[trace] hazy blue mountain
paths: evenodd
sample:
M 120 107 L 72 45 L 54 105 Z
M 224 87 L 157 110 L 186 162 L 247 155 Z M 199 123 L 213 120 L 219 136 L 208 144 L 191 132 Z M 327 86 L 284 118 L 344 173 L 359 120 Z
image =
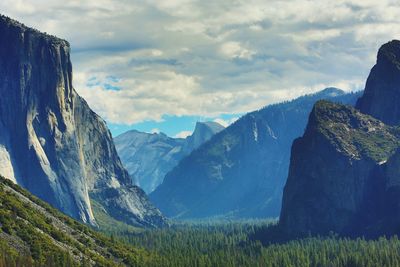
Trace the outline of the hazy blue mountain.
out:
M 372 69 L 367 81 L 364 93 L 357 103 L 358 110 L 351 107 L 323 101 L 317 103 L 311 113 L 305 134 L 293 143 L 291 161 L 288 179 L 285 186 L 280 224 L 284 231 L 291 236 L 299 236 L 311 234 L 327 234 L 332 231 L 343 235 L 372 236 L 400 234 L 400 214 L 400 115 L 399 111 L 400 101 L 400 41 L 392 41 L 382 46 L 378 52 L 377 63 Z
M 225 128 L 216 122 L 198 122 L 192 135 L 185 139 L 181 138 L 175 138 L 169 137 L 163 133 L 146 133 L 132 130 L 122 134 L 114 138 L 114 142 L 118 153 L 124 166 L 128 171 L 133 180 L 133 183 L 141 187 L 145 192 L 150 193 L 163 181 L 165 174 L 174 168 L 182 158 L 188 155 L 192 151 L 209 139 L 215 134 Z
M 207 141 L 214 135 L 219 132 L 223 130 L 225 127 L 216 122 L 210 121 L 208 122 L 197 122 L 193 134 L 189 136 L 186 138 L 183 150 L 189 153 Z
M 183 218 L 200 218 L 217 216 L 238 217 L 279 217 L 283 187 L 286 180 L 292 141 L 303 134 L 309 114 L 315 102 L 320 99 L 329 99 L 340 102 L 354 104 L 359 94 L 346 94 L 337 88 L 328 88 L 318 93 L 304 96 L 292 101 L 268 106 L 260 110 L 249 113 L 216 135 L 185 158 L 170 172 L 166 176 L 163 183 L 149 196 L 156 206 L 168 217 Z
M 155 226 L 165 224 L 164 219 L 159 211 L 148 201 L 147 197 L 141 189 L 133 185 L 117 154 L 109 131 L 104 121 L 90 109 L 86 102 L 75 91 L 72 84 L 72 65 L 70 59 L 70 46 L 68 42 L 36 31 L 1 15 L 0 20 L 0 115 L 0 174 L 22 186 L 67 214 L 89 224 L 96 225 L 96 220 L 92 212 L 91 198 L 96 199 L 106 213 L 131 224 Z

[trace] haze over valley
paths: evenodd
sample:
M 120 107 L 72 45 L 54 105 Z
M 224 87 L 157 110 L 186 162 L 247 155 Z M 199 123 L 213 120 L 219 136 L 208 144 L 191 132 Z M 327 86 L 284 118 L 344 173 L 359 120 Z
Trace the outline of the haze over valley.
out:
M 0 184 L 0 266 L 172 266 L 400 266 L 400 201 L 400 45 L 396 12 L 400 11 L 394 1 L 294 1 L 249 2 L 217 0 L 212 3 L 190 0 L 158 1 L 43 1 L 7 0 L 0 3 Z

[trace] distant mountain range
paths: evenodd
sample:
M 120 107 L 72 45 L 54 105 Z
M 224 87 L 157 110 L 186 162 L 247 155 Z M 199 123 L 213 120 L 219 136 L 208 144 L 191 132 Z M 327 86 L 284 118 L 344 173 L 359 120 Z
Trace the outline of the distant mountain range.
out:
M 20 185 L 65 213 L 88 224 L 97 225 L 92 206 L 92 200 L 95 200 L 107 215 L 132 225 L 156 227 L 165 225 L 166 221 L 159 211 L 151 204 L 143 191 L 132 184 L 127 172 L 123 167 L 115 149 L 111 135 L 104 121 L 90 109 L 88 105 L 75 91 L 72 84 L 72 66 L 69 53 L 70 47 L 69 42 L 39 32 L 4 16 L 0 16 L 0 106 L 0 174 Z
M 152 134 L 130 131 L 115 138 L 116 148 L 104 121 L 90 109 L 87 103 L 77 94 L 72 85 L 72 66 L 69 55 L 70 47 L 68 42 L 27 27 L 4 16 L 0 16 L 0 150 L 0 174 L 10 181 L 0 178 L 0 211 L 1 237 L 6 238 L 9 243 L 28 247 L 33 232 L 40 231 L 40 242 L 50 242 L 52 248 L 61 246 L 60 250 L 54 251 L 63 257 L 66 250 L 73 250 L 77 261 L 98 254 L 94 261 L 106 262 L 119 259 L 111 255 L 117 249 L 111 244 L 106 244 L 113 251 L 106 251 L 96 244 L 91 244 L 88 251 L 82 247 L 84 239 L 101 242 L 110 242 L 62 215 L 31 195 L 35 195 L 70 216 L 95 227 L 101 222 L 143 227 L 162 227 L 169 224 L 160 211 L 169 217 L 180 219 L 219 218 L 272 218 L 281 216 L 277 229 L 292 237 L 334 232 L 350 236 L 372 236 L 400 234 L 400 41 L 392 41 L 380 47 L 376 64 L 369 75 L 364 92 L 348 93 L 336 88 L 330 88 L 286 102 L 272 105 L 247 114 L 225 129 L 219 124 L 212 122 L 198 123 L 192 135 L 185 139 L 167 137 L 163 134 Z M 15 239 L 15 229 L 29 241 Z M 151 203 L 143 190 L 136 185 L 143 186 L 158 209 Z M 34 225 L 26 228 L 25 222 Z M 23 191 L 18 184 L 30 192 Z
M 166 216 L 174 218 L 190 218 L 225 217 L 236 218 L 257 217 L 261 218 L 272 217 L 279 217 L 283 187 L 286 181 L 290 155 L 290 148 L 293 140 L 303 134 L 309 114 L 315 102 L 321 99 L 328 99 L 340 103 L 354 104 L 360 93 L 347 94 L 343 91 L 335 88 L 328 88 L 318 93 L 301 97 L 292 101 L 268 106 L 260 110 L 249 113 L 213 137 L 180 161 L 178 165 L 166 175 L 164 181 L 155 191 L 150 194 L 150 198 L 155 204 Z
M 289 236 L 303 236 L 311 234 L 327 234 L 331 232 L 349 236 L 359 236 L 376 237 L 382 235 L 400 234 L 400 100 L 400 41 L 394 40 L 382 46 L 379 50 L 376 64 L 372 69 L 368 78 L 364 93 L 357 102 L 356 108 L 324 101 L 318 102 L 313 109 L 304 135 L 293 143 L 289 175 L 284 191 L 280 225 Z
M 142 188 L 147 193 L 152 192 L 163 181 L 165 174 L 174 168 L 182 158 L 190 154 L 195 149 L 208 140 L 215 134 L 224 129 L 223 126 L 215 122 L 197 122 L 193 134 L 184 139 L 182 138 L 175 138 L 169 137 L 163 133 L 148 133 L 132 130 L 124 133 L 114 138 L 114 142 L 118 153 L 123 164 L 128 171 L 133 180 L 133 183 Z

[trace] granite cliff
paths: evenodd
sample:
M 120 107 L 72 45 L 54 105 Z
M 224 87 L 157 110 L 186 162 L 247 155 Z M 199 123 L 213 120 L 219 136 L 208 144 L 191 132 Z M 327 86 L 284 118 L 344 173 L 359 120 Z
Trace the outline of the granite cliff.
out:
M 400 140 L 400 115 L 399 111 L 400 101 L 400 74 L 399 67 L 400 41 L 392 41 L 379 48 L 376 65 L 372 69 L 366 83 L 364 94 L 357 102 L 356 109 L 349 107 L 324 101 L 316 104 L 310 116 L 307 128 L 303 136 L 293 142 L 289 174 L 284 191 L 280 225 L 289 236 L 303 236 L 309 234 L 327 234 L 332 231 L 343 235 L 356 236 L 374 236 L 400 234 L 400 200 L 400 154 L 399 150 Z
M 393 40 L 381 46 L 378 52 L 376 65 L 372 68 L 366 83 L 364 95 L 357 101 L 356 107 L 362 112 L 370 115 L 380 120 L 389 125 L 400 125 L 400 74 L 400 41 L 396 40 Z
M 351 235 L 366 233 L 370 229 L 375 228 L 382 217 L 382 208 L 386 189 L 384 170 L 385 163 L 395 152 L 400 143 L 400 128 L 388 126 L 382 122 L 351 107 L 325 101 L 321 101 L 316 104 L 310 116 L 308 125 L 303 137 L 295 140 L 292 147 L 292 153 L 288 179 L 285 185 L 280 223 L 289 235 L 326 234 L 331 231 L 342 234 Z
M 0 22 L 0 97 L 0 174 L 29 190 L 33 194 L 50 203 L 65 213 L 86 223 L 96 225 L 91 206 L 91 198 L 95 198 L 111 216 L 126 219 L 130 224 L 155 226 L 164 224 L 164 220 L 159 211 L 151 205 L 143 192 L 138 188 L 132 185 L 128 174 L 121 164 L 105 122 L 91 110 L 87 104 L 75 91 L 72 84 L 72 66 L 69 55 L 70 47 L 68 42 L 32 29 L 1 15 Z

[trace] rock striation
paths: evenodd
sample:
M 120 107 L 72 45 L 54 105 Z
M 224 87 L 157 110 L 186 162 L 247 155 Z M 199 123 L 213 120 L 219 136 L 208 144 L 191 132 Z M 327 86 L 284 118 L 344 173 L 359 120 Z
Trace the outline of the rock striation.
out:
M 0 173 L 67 214 L 86 223 L 96 225 L 91 206 L 91 198 L 96 198 L 110 214 L 121 212 L 132 224 L 143 225 L 159 225 L 165 223 L 161 213 L 151 205 L 143 192 L 132 185 L 128 174 L 121 164 L 105 122 L 91 110 L 87 104 L 75 91 L 72 84 L 72 65 L 70 59 L 70 46 L 68 42 L 39 32 L 1 15 L 0 26 L 0 101 Z M 106 192 L 113 191 L 112 197 Z
M 174 168 L 182 158 L 188 155 L 199 146 L 210 139 L 214 135 L 225 128 L 216 122 L 197 122 L 193 134 L 186 138 L 175 138 L 169 137 L 163 133 L 148 133 L 132 130 L 124 133 L 114 138 L 115 146 L 123 164 L 128 171 L 133 180 L 134 184 L 139 186 L 147 193 L 151 193 L 159 185 L 163 182 L 165 174 Z

